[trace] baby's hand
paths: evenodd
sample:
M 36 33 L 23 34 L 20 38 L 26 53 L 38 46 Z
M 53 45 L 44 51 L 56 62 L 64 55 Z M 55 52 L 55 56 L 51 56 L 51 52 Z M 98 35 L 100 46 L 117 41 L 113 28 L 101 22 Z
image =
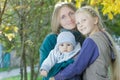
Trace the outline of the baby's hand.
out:
M 40 72 L 40 76 L 41 75 L 45 77 L 47 77 L 47 71 L 43 70 L 41 70 Z
M 55 80 L 54 77 L 51 77 L 50 80 Z

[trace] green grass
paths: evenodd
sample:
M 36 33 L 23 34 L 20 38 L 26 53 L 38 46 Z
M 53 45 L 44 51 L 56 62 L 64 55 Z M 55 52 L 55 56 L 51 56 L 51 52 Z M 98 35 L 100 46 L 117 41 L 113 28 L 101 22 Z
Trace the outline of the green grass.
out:
M 0 68 L 0 72 L 7 71 L 11 68 Z
M 0 72 L 9 71 L 13 69 L 17 69 L 19 67 L 11 67 L 13 68 L 9 67 L 5 67 L 7 68 L 0 68 Z
M 20 75 L 16 76 L 3 79 L 1 80 L 20 80 L 20 78 L 21 80 Z M 9 71 L 13 69 L 13 68 L 0 68 L 0 72 Z M 42 80 L 41 76 L 38 76 L 37 80 Z M 30 80 L 30 74 L 29 72 L 27 78 L 28 76 L 28 80 Z M 14 68 L 14 69 L 15 69 L 16 68 Z
M 18 76 L 16 76 L 4 79 L 2 80 L 20 80 L 21 79 L 19 74 Z M 37 79 L 38 80 L 42 80 L 42 79 L 39 75 Z M 30 80 L 30 74 L 28 74 L 28 80 Z

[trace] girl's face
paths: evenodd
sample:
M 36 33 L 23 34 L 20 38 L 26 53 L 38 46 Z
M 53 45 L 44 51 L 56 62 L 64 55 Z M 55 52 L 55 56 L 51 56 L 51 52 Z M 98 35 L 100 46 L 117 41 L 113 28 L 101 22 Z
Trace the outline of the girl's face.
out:
M 61 53 L 65 52 L 69 52 L 73 50 L 73 45 L 69 43 L 63 43 L 59 45 L 59 50 Z
M 93 17 L 89 14 L 86 12 L 81 12 L 77 13 L 75 17 L 77 26 L 77 29 L 84 35 L 90 35 L 94 33 L 94 31 L 95 33 L 98 27 L 96 27 L 97 22 L 97 18 Z
M 76 27 L 75 20 L 75 12 L 71 9 L 66 6 L 65 6 L 61 8 L 59 14 L 60 12 L 59 16 L 60 24 L 63 28 L 71 30 L 75 28 Z

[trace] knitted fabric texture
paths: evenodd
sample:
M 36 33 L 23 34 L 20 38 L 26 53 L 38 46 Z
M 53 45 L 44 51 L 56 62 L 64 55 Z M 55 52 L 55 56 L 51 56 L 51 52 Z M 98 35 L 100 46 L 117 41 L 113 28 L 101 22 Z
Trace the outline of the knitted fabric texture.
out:
M 66 31 L 67 32 L 62 32 L 58 35 L 57 40 L 57 45 L 64 43 L 71 43 L 75 48 L 76 43 L 74 35 L 70 32 Z

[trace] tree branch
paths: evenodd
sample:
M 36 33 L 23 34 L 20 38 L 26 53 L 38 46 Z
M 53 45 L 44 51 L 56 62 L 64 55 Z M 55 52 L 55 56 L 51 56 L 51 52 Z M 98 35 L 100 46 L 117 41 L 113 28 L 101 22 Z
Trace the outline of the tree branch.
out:
M 0 26 L 2 22 L 2 15 L 3 15 L 7 4 L 7 0 L 5 0 L 3 9 L 1 10 L 0 15 Z

